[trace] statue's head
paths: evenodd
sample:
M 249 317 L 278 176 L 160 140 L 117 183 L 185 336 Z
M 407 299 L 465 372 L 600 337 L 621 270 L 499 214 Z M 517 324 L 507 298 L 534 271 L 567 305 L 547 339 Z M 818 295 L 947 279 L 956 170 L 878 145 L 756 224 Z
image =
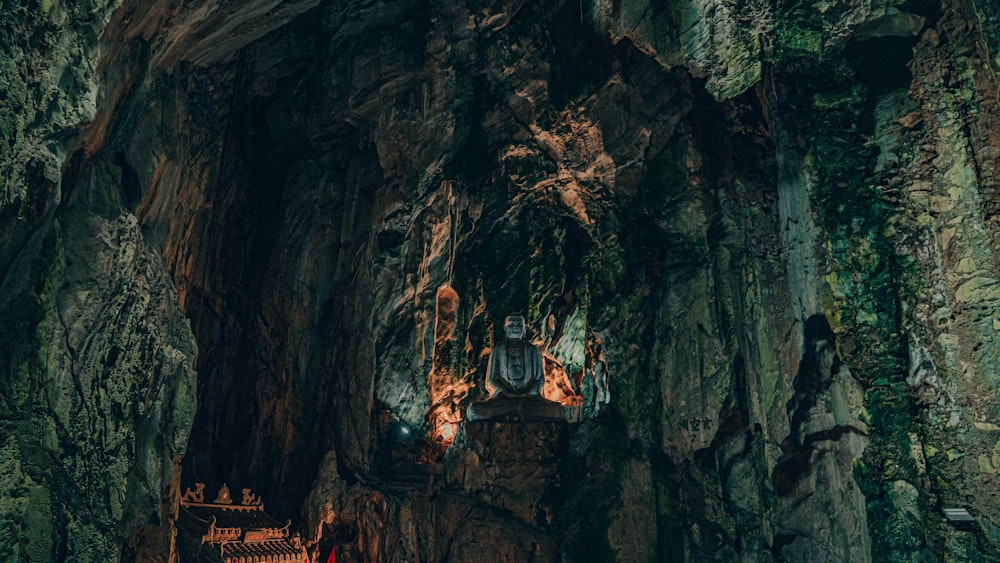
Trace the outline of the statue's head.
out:
M 524 337 L 526 331 L 524 318 L 520 315 L 511 315 L 506 317 L 504 324 L 504 330 L 507 337 L 514 339 L 520 339 Z

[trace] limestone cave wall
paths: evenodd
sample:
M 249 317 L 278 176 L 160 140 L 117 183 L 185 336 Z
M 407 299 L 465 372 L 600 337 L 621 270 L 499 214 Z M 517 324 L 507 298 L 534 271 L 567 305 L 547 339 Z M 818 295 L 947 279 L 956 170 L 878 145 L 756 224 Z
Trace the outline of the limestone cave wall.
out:
M 472 560 L 481 549 L 512 560 L 788 561 L 993 560 L 1000 557 L 1000 308 L 997 167 L 1000 156 L 1000 15 L 984 0 L 874 0 L 867 2 L 770 0 L 398 2 L 317 0 L 18 1 L 0 7 L 0 171 L 0 560 L 175 561 L 170 533 L 180 489 L 194 482 L 254 487 L 276 517 L 291 518 L 317 558 L 336 544 L 346 560 Z M 503 508 L 539 481 L 532 467 L 522 467 L 525 491 L 477 486 L 476 495 L 386 476 L 398 449 L 389 429 L 398 422 L 418 435 L 408 455 L 428 465 L 439 460 L 467 405 L 483 395 L 486 359 L 505 314 L 521 312 L 546 353 L 551 395 L 582 413 L 560 447 L 558 495 L 543 498 L 543 515 Z M 942 517 L 942 507 L 968 507 L 976 525 L 955 528 Z

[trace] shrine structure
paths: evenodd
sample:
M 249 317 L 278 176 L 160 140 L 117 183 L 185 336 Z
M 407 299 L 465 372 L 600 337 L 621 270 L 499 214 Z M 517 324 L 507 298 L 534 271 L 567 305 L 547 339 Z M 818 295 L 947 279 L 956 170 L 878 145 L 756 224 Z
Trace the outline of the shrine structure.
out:
M 181 499 L 178 522 L 182 560 L 189 560 L 218 563 L 310 563 L 307 551 L 298 538 L 289 536 L 290 520 L 283 525 L 265 512 L 262 501 L 247 488 L 242 489 L 241 504 L 234 503 L 227 485 L 223 484 L 216 499 L 205 503 L 203 483 L 197 483 L 194 489 L 188 488 Z

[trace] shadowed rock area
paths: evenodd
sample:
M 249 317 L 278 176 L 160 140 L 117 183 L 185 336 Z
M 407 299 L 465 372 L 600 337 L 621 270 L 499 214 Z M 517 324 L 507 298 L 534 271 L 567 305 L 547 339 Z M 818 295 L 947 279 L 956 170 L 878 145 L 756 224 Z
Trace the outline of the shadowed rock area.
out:
M 901 0 L 803 3 L 786 0 L 397 2 L 320 0 L 4 2 L 0 19 L 0 561 L 178 561 L 173 536 L 181 490 L 191 485 L 253 487 L 280 523 L 290 518 L 314 560 L 367 561 L 563 561 L 987 561 L 1000 559 L 1000 276 L 997 168 L 1000 158 L 1000 18 L 984 0 Z M 470 404 L 486 399 L 487 362 L 508 314 L 521 314 L 544 359 L 545 397 L 562 403 L 566 421 L 461 421 Z M 942 509 L 968 508 L 972 524 L 950 525 Z

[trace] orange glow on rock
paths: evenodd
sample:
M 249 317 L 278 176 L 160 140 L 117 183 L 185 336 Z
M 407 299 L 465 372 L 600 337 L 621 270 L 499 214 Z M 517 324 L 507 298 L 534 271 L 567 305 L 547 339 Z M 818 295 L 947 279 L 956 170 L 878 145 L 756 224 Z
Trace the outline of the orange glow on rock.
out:
M 429 384 L 431 406 L 427 416 L 427 420 L 433 439 L 448 445 L 453 441 L 458 424 L 463 420 L 460 404 L 468 395 L 471 385 L 466 380 L 456 378 L 452 370 L 453 356 L 457 346 L 454 340 L 454 336 L 460 299 L 456 291 L 446 284 L 440 287 L 437 294 L 434 349 Z
M 444 442 L 450 443 L 453 442 L 456 432 L 457 424 L 453 423 L 443 424 L 438 430 L 439 432 L 438 440 L 439 439 Z
M 546 399 L 560 403 L 565 406 L 578 406 L 582 404 L 584 398 L 576 392 L 564 365 L 551 355 L 543 352 L 543 358 L 545 373 L 545 383 L 542 390 L 542 396 Z

